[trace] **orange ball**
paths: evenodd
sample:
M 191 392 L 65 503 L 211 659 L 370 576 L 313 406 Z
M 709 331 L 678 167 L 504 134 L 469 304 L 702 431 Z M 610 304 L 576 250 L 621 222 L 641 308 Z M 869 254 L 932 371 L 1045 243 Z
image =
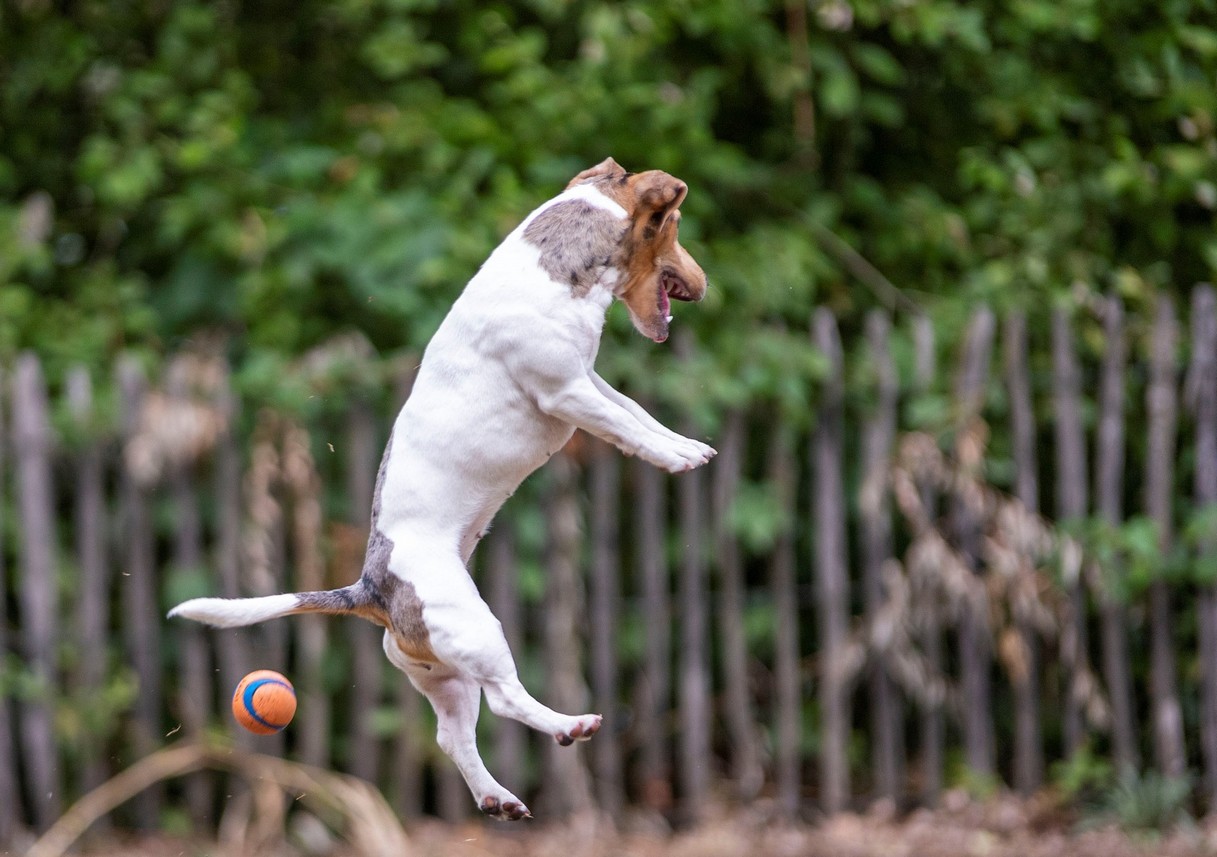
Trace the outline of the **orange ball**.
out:
M 283 674 L 270 670 L 256 670 L 246 675 L 238 684 L 232 700 L 233 715 L 239 724 L 250 732 L 261 735 L 269 735 L 280 731 L 290 723 L 296 711 L 297 701 L 293 686 Z

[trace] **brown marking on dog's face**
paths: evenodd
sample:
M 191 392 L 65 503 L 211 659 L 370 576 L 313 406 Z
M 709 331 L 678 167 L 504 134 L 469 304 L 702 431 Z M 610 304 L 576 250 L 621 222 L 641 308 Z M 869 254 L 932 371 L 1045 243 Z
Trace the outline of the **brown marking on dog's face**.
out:
M 680 217 L 679 207 L 687 194 L 687 184 L 658 169 L 637 174 L 628 172 L 609 157 L 599 164 L 579 174 L 568 184 L 568 188 L 585 183 L 593 184 L 601 193 L 618 203 L 627 213 L 628 225 L 620 247 L 618 266 L 623 276 L 614 291 L 626 305 L 636 329 L 655 341 L 662 342 L 668 337 L 671 300 L 700 301 L 708 287 L 704 272 L 677 240 Z

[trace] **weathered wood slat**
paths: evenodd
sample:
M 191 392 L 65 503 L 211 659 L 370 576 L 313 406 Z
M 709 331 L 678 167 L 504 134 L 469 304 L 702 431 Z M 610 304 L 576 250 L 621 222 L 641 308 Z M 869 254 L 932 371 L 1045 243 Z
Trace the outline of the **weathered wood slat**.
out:
M 874 406 L 864 419 L 862 428 L 861 483 L 859 490 L 859 522 L 863 593 L 867 619 L 873 622 L 887 601 L 883 577 L 884 566 L 893 559 L 891 505 L 888 477 L 896 429 L 898 380 L 888 344 L 892 326 L 884 313 L 876 311 L 867 315 L 865 332 L 874 373 Z M 899 691 L 881 659 L 877 659 L 869 671 L 871 760 L 876 796 L 894 802 L 900 802 L 904 791 L 905 763 L 902 702 Z
M 1217 502 L 1217 295 L 1211 285 L 1203 284 L 1193 291 L 1191 309 L 1191 332 L 1192 356 L 1186 388 L 1195 423 L 1193 496 L 1198 510 L 1211 509 Z M 1209 814 L 1217 810 L 1217 658 L 1212 656 L 1217 650 L 1217 584 L 1201 585 L 1196 604 L 1202 679 L 1199 717 L 1203 760 L 1203 791 Z M 1217 555 L 1217 544 L 1210 538 L 1199 546 L 1201 553 L 1211 558 Z
M 729 769 L 736 797 L 749 801 L 758 794 L 764 782 L 749 671 L 749 657 L 744 625 L 746 598 L 743 565 L 740 547 L 729 516 L 732 502 L 738 491 L 745 452 L 746 428 L 742 412 L 735 410 L 726 415 L 716 458 L 711 469 L 712 487 L 712 511 L 720 592 L 717 627 L 720 633 L 723 669 L 723 716 L 729 743 Z
M 381 756 L 378 739 L 372 729 L 372 716 L 382 697 L 385 662 L 382 645 L 383 630 L 361 618 L 349 617 L 342 620 L 352 657 L 352 680 L 349 692 L 351 735 L 346 767 L 349 772 L 371 782 L 376 782 Z M 346 435 L 346 491 L 349 520 L 365 538 L 369 528 L 374 487 L 382 447 L 377 442 L 376 416 L 367 402 L 357 399 L 349 410 Z M 352 581 L 361 573 L 359 567 L 344 571 L 344 583 Z
M 1173 503 L 1178 402 L 1177 365 L 1178 324 L 1172 299 L 1169 295 L 1161 295 L 1158 300 L 1154 322 L 1150 360 L 1150 379 L 1146 394 L 1148 418 L 1145 499 L 1146 511 L 1157 527 L 1159 548 L 1165 554 L 1174 546 Z M 1165 580 L 1159 576 L 1149 585 L 1150 689 L 1155 763 L 1161 773 L 1170 777 L 1181 777 L 1187 769 L 1182 710 L 1178 692 L 1169 587 Z
M 210 645 L 203 627 L 193 622 L 177 622 L 173 629 L 179 641 L 177 673 L 178 681 L 175 713 L 188 735 L 202 735 L 213 709 L 207 702 L 214 699 Z M 178 460 L 169 462 L 168 473 L 169 488 L 174 508 L 174 524 L 172 542 L 172 573 L 179 575 L 197 575 L 202 572 L 204 551 L 199 492 L 192 461 Z M 214 776 L 207 772 L 196 772 L 184 778 L 187 808 L 196 829 L 202 829 L 211 815 L 214 798 Z M 180 358 L 171 362 L 166 377 L 166 392 L 171 408 L 180 409 L 187 407 L 190 394 L 187 363 Z
M 76 470 L 74 508 L 75 548 L 80 577 L 75 614 L 75 628 L 78 663 L 72 691 L 85 700 L 101 692 L 106 678 L 109 630 L 111 566 L 107 542 L 107 512 L 104 480 L 103 437 L 99 436 L 90 375 L 84 366 L 76 366 L 69 373 L 67 380 L 68 405 L 80 443 L 74 462 Z M 100 736 L 91 736 L 83 748 L 78 784 L 80 791 L 87 791 L 99 785 L 107 778 L 109 769 Z
M 1036 432 L 1028 365 L 1026 320 L 1024 314 L 1016 312 L 1006 317 L 1003 333 L 1005 374 L 1010 404 L 1010 422 L 1015 464 L 1015 496 L 1032 514 L 1039 511 L 1039 483 L 1036 449 Z M 1045 766 L 1040 708 L 1040 655 L 1037 635 L 1025 617 L 1015 615 L 1014 624 L 1026 655 L 1025 672 L 1020 676 L 1011 676 L 1015 698 L 1014 765 L 1014 786 L 1022 795 L 1029 796 L 1042 786 Z
M 632 461 L 632 473 L 634 486 L 633 531 L 637 572 L 641 580 L 642 609 L 647 657 L 642 661 L 638 683 L 638 717 L 641 749 L 638 770 L 641 799 L 647 807 L 660 811 L 669 811 L 673 803 L 672 760 L 672 621 L 671 584 L 666 542 L 668 508 L 665 478 L 659 470 L 639 458 Z
M 803 810 L 803 673 L 801 668 L 800 629 L 800 602 L 794 529 L 798 476 L 793 431 L 780 420 L 773 420 L 767 440 L 768 453 L 767 470 L 770 489 L 774 492 L 777 508 L 789 511 L 778 530 L 769 563 L 769 580 L 774 612 L 774 682 L 775 686 L 774 747 L 774 775 L 779 809 L 787 820 L 798 819 Z
M 679 643 L 677 658 L 677 708 L 678 712 L 677 747 L 678 778 L 681 817 L 690 822 L 703 818 L 714 776 L 711 736 L 712 711 L 707 592 L 707 564 L 701 549 L 707 534 L 704 477 L 702 470 L 694 470 L 675 477 L 680 538 L 677 595 Z M 694 433 L 694 428 L 686 423 L 683 427 L 685 435 Z
M 121 530 L 121 573 L 117 580 L 124 617 L 123 634 L 128 661 L 134 668 L 139 690 L 130 723 L 131 743 L 137 757 L 143 757 L 156 750 L 165 731 L 162 711 L 163 687 L 161 635 L 162 619 L 156 584 L 152 512 L 147 491 L 138 481 L 125 460 L 119 478 Z M 142 368 L 132 357 L 123 357 L 116 368 L 124 444 L 128 444 L 137 432 L 147 384 Z M 164 789 L 155 786 L 140 793 L 132 802 L 136 826 L 149 831 L 158 825 Z
M 579 631 L 584 622 L 584 596 L 579 573 L 580 525 L 576 463 L 567 452 L 553 456 L 545 469 L 546 484 L 543 504 L 547 526 L 544 562 L 546 582 L 543 628 L 543 655 L 547 670 L 544 701 L 553 709 L 566 713 L 587 712 L 588 697 L 582 662 L 583 639 Z M 538 799 L 547 815 L 560 816 L 582 813 L 594 806 L 590 776 L 582 756 L 582 744 L 564 747 L 547 740 L 544 745 L 542 788 Z
M 14 742 L 16 718 L 9 699 L 7 695 L 0 697 L 0 848 L 9 847 L 20 823 L 24 821 L 20 814 L 20 793 L 18 779 L 18 753 Z M 4 368 L 0 366 L 0 616 L 8 616 L 9 580 L 6 553 L 7 518 L 9 514 L 9 499 L 6 476 L 9 454 L 7 416 L 8 378 Z M 0 651 L 13 651 L 16 647 L 16 641 L 10 633 L 7 622 L 0 622 Z
M 625 804 L 624 776 L 619 734 L 622 727 L 619 719 L 620 703 L 618 641 L 621 606 L 621 580 L 618 536 L 620 503 L 621 461 L 617 450 L 602 441 L 591 442 L 589 535 L 591 552 L 588 587 L 588 607 L 590 660 L 589 668 L 594 710 L 603 713 L 602 726 L 590 746 L 597 803 L 600 809 L 616 818 Z
M 982 778 L 996 775 L 996 746 L 993 721 L 991 668 L 993 647 L 986 609 L 983 605 L 971 604 L 960 618 L 957 637 L 962 701 L 962 723 L 966 763 L 973 773 Z M 955 384 L 955 399 L 958 412 L 956 422 L 956 456 L 964 468 L 979 468 L 977 432 L 989 373 L 996 323 L 993 313 L 986 307 L 974 312 L 969 325 L 962 360 Z M 974 570 L 978 572 L 981 549 L 980 524 L 974 513 L 960 496 L 954 496 L 950 505 L 951 526 L 961 554 Z
M 62 806 L 63 775 L 54 733 L 54 706 L 59 686 L 56 650 L 59 634 L 54 497 L 51 464 L 52 433 L 46 387 L 39 362 L 31 353 L 19 357 L 13 377 L 13 442 L 18 520 L 18 568 L 21 654 L 27 670 L 36 683 L 37 695 L 20 704 L 20 744 L 29 787 L 27 793 L 36 827 L 42 831 L 57 817 Z
M 1085 438 L 1081 414 L 1082 381 L 1069 317 L 1062 307 L 1054 307 L 1051 319 L 1052 342 L 1056 497 L 1056 518 L 1063 521 L 1080 518 L 1087 513 L 1087 460 Z M 1067 686 L 1064 700 L 1063 729 L 1066 754 L 1071 755 L 1083 745 L 1086 735 L 1081 707 L 1072 686 L 1074 677 L 1071 672 L 1065 678 Z M 1075 635 L 1079 648 L 1078 657 L 1086 651 L 1088 636 L 1084 583 L 1079 579 L 1070 585 L 1069 595 Z
M 1105 348 L 1101 366 L 1098 396 L 1099 418 L 1096 441 L 1095 480 L 1095 511 L 1099 519 L 1109 527 L 1119 526 L 1124 519 L 1123 499 L 1126 450 L 1125 427 L 1125 391 L 1128 351 L 1122 303 L 1113 295 L 1103 299 L 1102 307 Z M 1103 675 L 1112 710 L 1112 748 L 1117 771 L 1126 776 L 1140 768 L 1125 604 L 1110 592 L 1104 591 L 1099 598 L 1100 623 Z M 1060 493 L 1060 515 L 1074 516 L 1084 514 L 1066 505 L 1078 501 Z M 1075 620 L 1083 631 L 1086 625 L 1076 617 L 1082 603 L 1080 582 L 1070 595 L 1074 600 Z M 1062 482 L 1071 476 L 1071 471 L 1061 469 L 1065 463 L 1058 458 L 1056 476 L 1060 492 L 1066 490 Z M 1080 729 L 1080 715 L 1076 701 L 1065 712 L 1077 714 Z M 1117 566 L 1106 570 L 1112 578 L 1121 573 Z M 1078 747 L 1066 742 L 1066 753 L 1073 753 Z M 1080 396 L 1080 390 L 1074 389 L 1073 398 Z M 1073 722 L 1066 718 L 1066 727 Z
M 918 720 L 920 799 L 928 806 L 935 806 L 943 787 L 945 760 L 945 716 L 941 706 L 920 706 Z M 914 393 L 925 394 L 935 388 L 937 369 L 935 331 L 930 319 L 925 315 L 914 318 L 913 327 L 914 355 Z M 924 654 L 928 668 L 936 675 L 944 674 L 944 646 L 942 629 L 926 622 L 917 632 L 917 641 Z M 938 505 L 938 499 L 931 486 L 922 486 L 921 499 L 926 509 L 935 510 Z
M 816 425 L 811 448 L 814 475 L 813 530 L 815 537 L 815 586 L 817 597 L 819 679 L 821 711 L 820 798 L 824 811 L 831 814 L 843 810 L 850 798 L 850 774 L 848 756 L 850 729 L 850 682 L 844 672 L 845 641 L 848 630 L 850 589 L 848 576 L 843 471 L 844 395 L 843 354 L 835 317 L 823 307 L 813 315 L 812 332 L 815 345 L 827 361 L 829 367 L 816 406 Z
M 506 515 L 501 516 L 478 550 L 484 555 L 488 591 L 486 600 L 492 612 L 499 620 L 513 656 L 520 657 L 524 651 L 524 630 L 522 597 L 518 587 L 518 563 L 512 519 Z M 509 787 L 518 794 L 528 785 L 525 779 L 526 770 L 527 734 L 524 725 L 510 718 L 495 717 L 493 721 L 493 764 L 490 769 L 511 783 Z

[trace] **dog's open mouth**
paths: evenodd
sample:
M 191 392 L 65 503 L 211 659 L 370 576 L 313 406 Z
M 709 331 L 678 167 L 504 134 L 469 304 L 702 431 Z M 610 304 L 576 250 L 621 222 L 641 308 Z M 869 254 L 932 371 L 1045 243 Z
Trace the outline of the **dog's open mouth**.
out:
M 673 272 L 665 269 L 660 276 L 660 284 L 657 290 L 657 317 L 660 321 L 660 328 L 652 338 L 657 342 L 662 342 L 666 340 L 668 333 L 668 326 L 672 320 L 670 300 L 691 301 L 695 299 L 685 281 Z

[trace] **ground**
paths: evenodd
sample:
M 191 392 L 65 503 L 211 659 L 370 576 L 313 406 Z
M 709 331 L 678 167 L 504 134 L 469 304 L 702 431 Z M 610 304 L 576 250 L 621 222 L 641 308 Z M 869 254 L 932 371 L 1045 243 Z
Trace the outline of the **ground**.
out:
M 409 827 L 412 848 L 403 857 L 669 857 L 971 857 L 1217 857 L 1217 825 L 1198 823 L 1166 832 L 1129 832 L 1052 808 L 1042 800 L 1022 801 L 1007 796 L 980 804 L 949 794 L 941 810 L 919 811 L 899 817 L 880 808 L 865 814 L 844 814 L 819 823 L 795 825 L 777 824 L 764 805 L 707 822 L 694 830 L 670 834 L 641 818 L 628 819 L 622 832 L 613 832 L 593 819 L 564 824 L 472 822 L 455 826 L 429 820 Z M 159 837 L 92 844 L 81 853 L 96 857 L 237 857 L 239 850 L 199 841 Z M 284 849 L 282 855 L 355 857 L 351 849 L 313 837 L 313 846 Z

